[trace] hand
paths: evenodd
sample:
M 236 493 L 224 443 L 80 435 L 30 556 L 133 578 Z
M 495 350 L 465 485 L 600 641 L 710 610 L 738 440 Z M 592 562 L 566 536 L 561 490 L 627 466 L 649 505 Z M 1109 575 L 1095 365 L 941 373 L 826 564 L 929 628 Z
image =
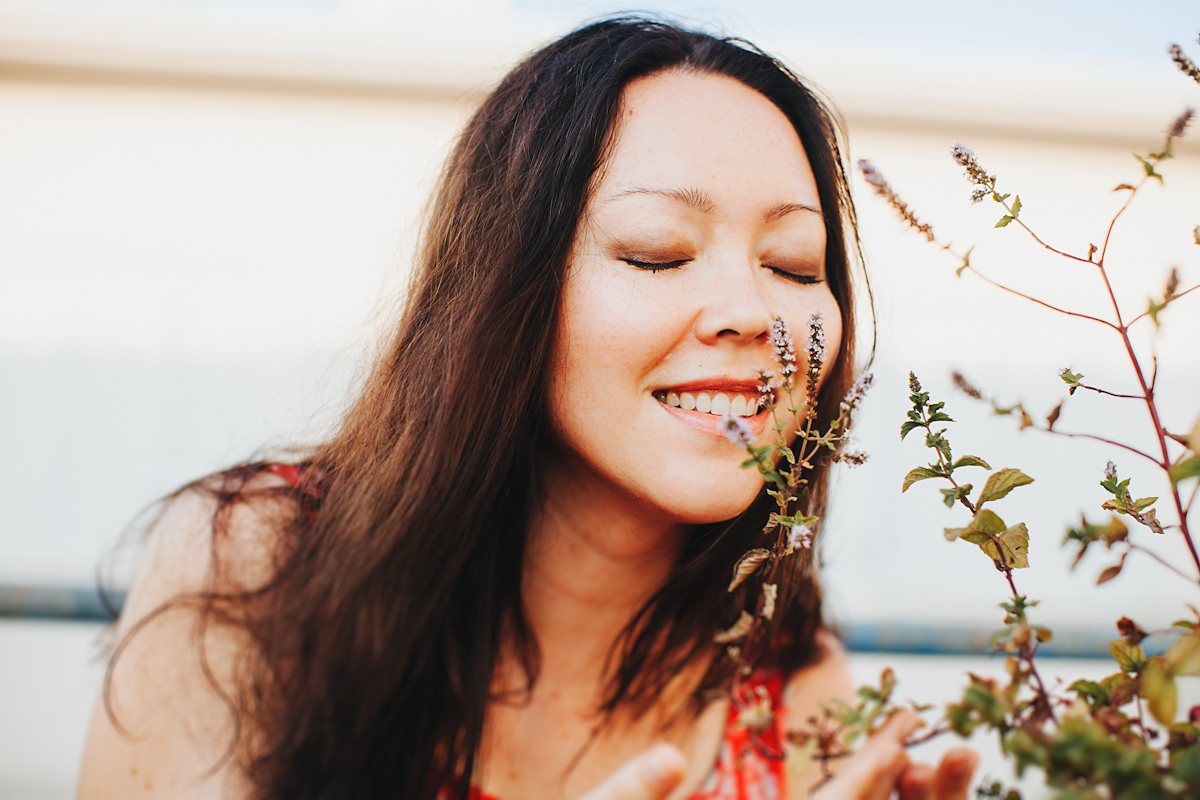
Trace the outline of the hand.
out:
M 903 746 L 904 740 L 922 725 L 919 717 L 911 712 L 901 712 L 894 715 L 885 726 L 872 736 L 862 749 L 847 760 L 836 776 L 814 793 L 813 800 L 887 800 L 894 790 L 898 790 L 899 800 L 966 800 L 971 777 L 978 762 L 977 754 L 966 748 L 954 748 L 944 755 L 936 770 L 928 765 L 910 763 Z
M 630 759 L 602 784 L 577 800 L 664 800 L 686 775 L 687 763 L 681 752 L 673 746 L 666 744 L 658 744 Z

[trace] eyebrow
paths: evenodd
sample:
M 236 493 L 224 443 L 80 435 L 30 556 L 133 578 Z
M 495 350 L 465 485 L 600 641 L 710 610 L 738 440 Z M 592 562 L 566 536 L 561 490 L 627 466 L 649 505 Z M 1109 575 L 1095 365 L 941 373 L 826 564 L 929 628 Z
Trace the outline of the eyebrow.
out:
M 693 187 L 667 189 L 635 187 L 621 192 L 611 197 L 609 201 L 617 200 L 630 195 L 649 194 L 662 196 L 675 200 L 701 212 L 708 213 L 716 209 L 716 204 L 706 192 Z M 805 211 L 821 215 L 820 209 L 802 203 L 783 202 L 769 208 L 763 215 L 765 222 L 774 222 L 796 211 Z

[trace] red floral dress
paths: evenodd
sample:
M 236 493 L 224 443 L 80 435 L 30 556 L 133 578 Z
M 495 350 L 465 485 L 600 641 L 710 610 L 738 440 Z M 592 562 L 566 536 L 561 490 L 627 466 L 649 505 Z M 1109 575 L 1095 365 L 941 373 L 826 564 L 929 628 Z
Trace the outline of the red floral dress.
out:
M 785 760 L 767 755 L 764 751 L 781 752 L 778 723 L 774 722 L 764 731 L 757 734 L 744 725 L 736 707 L 731 704 L 723 739 L 715 766 L 701 788 L 688 800 L 782 800 L 787 797 Z M 763 670 L 750 675 L 743 687 L 748 697 L 757 696 L 769 700 L 774 720 L 778 720 L 782 713 L 783 680 L 779 672 Z M 304 470 L 294 465 L 271 465 L 266 468 L 306 495 L 313 502 L 304 509 L 312 519 L 323 493 L 317 481 L 308 481 Z M 470 800 L 501 800 L 473 789 L 470 793 Z
M 776 722 L 761 734 L 757 745 L 752 739 L 753 733 L 741 724 L 737 710 L 731 705 L 724 736 L 714 769 L 699 790 L 690 796 L 689 800 L 782 800 L 787 797 L 786 769 L 784 760 L 766 755 L 763 750 L 780 752 L 780 741 Z M 749 694 L 759 694 L 770 698 L 774 718 L 778 720 L 782 712 L 781 702 L 783 682 L 779 672 L 757 672 L 748 679 L 745 688 Z M 502 800 L 472 789 L 468 800 Z

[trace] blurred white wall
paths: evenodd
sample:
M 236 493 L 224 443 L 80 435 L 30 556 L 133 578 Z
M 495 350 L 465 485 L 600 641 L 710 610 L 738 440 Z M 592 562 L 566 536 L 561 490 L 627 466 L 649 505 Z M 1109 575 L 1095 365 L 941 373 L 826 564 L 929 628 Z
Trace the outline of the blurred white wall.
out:
M 0 2 L 0 582 L 85 585 L 139 508 L 188 480 L 270 446 L 315 439 L 335 418 L 371 350 L 373 320 L 386 315 L 404 284 L 423 205 L 455 134 L 484 90 L 522 53 L 579 20 L 534 3 L 462 0 L 430 6 L 387 0 L 274 4 Z M 985 389 L 1044 414 L 1065 394 L 1056 370 L 1068 364 L 1115 391 L 1130 391 L 1133 381 L 1112 333 L 1064 320 L 954 274 L 956 263 L 904 228 L 856 176 L 862 232 L 879 310 L 878 385 L 863 414 L 859 436 L 872 461 L 841 476 L 825 545 L 831 609 L 840 621 L 996 624 L 1006 586 L 974 547 L 942 540 L 941 527 L 965 524 L 926 483 L 899 495 L 903 473 L 928 459 L 918 441 L 897 442 L 911 368 L 964 424 L 950 432 L 958 450 L 1027 471 L 1038 480 L 997 509 L 1030 525 L 1032 570 L 1018 576 L 1048 622 L 1081 625 L 1132 614 L 1148 628 L 1167 624 L 1195 590 L 1134 555 L 1122 576 L 1098 591 L 1089 588 L 1105 559 L 1092 556 L 1070 577 L 1057 542 L 1083 509 L 1098 517 L 1103 463 L 1113 457 L 1141 494 L 1161 494 L 1151 472 L 1110 448 L 1021 433 L 949 389 L 948 369 L 960 368 Z M 1109 314 L 1093 271 L 1047 257 L 1015 226 L 995 231 L 996 206 L 975 206 L 946 148 L 961 138 L 1024 204 L 1023 219 L 1059 247 L 1084 254 L 1122 200 L 1111 187 L 1137 178 L 1141 167 L 1128 154 L 1156 149 L 1170 120 L 1200 92 L 1156 52 L 1139 60 L 987 57 L 960 44 L 855 48 L 809 31 L 766 30 L 762 42 L 829 91 L 847 117 L 853 158 L 869 157 L 940 236 L 976 250 L 971 262 L 994 277 L 1085 313 Z M 1200 149 L 1185 142 L 1164 169 L 1166 185 L 1140 195 L 1113 241 L 1109 262 L 1128 311 L 1139 312 L 1175 265 L 1187 287 L 1200 280 L 1193 226 L 1200 222 Z M 1172 430 L 1187 429 L 1200 411 L 1200 297 L 1167 312 L 1158 349 L 1161 397 Z M 0 634 L 0 716 L 11 720 L 23 674 L 50 674 L 43 660 L 76 659 L 87 649 L 84 634 L 5 622 Z M 0 735 L 0 784 L 67 796 L 78 744 L 47 757 L 39 740 L 10 725 Z M 1059 420 L 1062 430 L 1092 430 L 1150 447 L 1145 412 L 1136 403 L 1076 394 Z M 1195 20 L 1165 21 L 1162 40 L 1192 41 Z M 1141 539 L 1184 566 L 1186 553 L 1168 536 Z M 81 698 L 93 691 L 80 661 L 62 668 Z M 87 701 L 71 701 L 66 715 L 80 725 Z M 729 28 L 731 11 L 713 17 Z

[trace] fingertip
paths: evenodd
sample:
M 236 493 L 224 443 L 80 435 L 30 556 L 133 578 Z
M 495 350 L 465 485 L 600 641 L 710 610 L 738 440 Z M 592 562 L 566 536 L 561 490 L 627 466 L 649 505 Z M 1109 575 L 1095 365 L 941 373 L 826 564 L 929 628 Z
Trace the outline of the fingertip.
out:
M 940 799 L 965 797 L 972 777 L 979 761 L 978 753 L 968 748 L 957 747 L 947 751 L 939 764 L 934 781 L 936 790 L 935 794 Z
M 932 793 L 935 771 L 930 765 L 922 763 L 910 763 L 901 775 L 898 782 L 899 800 L 926 800 Z
M 884 730 L 901 739 L 906 738 L 925 724 L 919 715 L 913 711 L 905 709 L 895 712 L 885 725 Z

